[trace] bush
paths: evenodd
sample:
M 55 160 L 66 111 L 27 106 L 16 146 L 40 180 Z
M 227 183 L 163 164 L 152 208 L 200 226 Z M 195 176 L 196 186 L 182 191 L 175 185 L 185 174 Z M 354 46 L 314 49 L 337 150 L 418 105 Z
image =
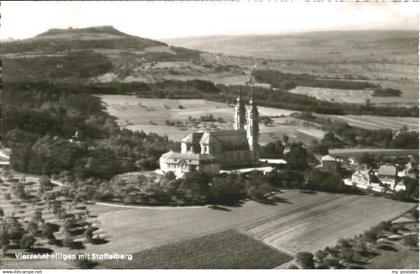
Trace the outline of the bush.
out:
M 87 259 L 79 259 L 75 260 L 75 266 L 80 269 L 92 269 L 96 267 L 98 263 Z
M 420 210 L 416 209 L 412 211 L 411 214 L 414 219 L 418 222 L 419 220 L 419 211 Z
M 311 190 L 317 190 L 329 192 L 345 192 L 347 189 L 343 183 L 341 176 L 338 173 L 326 171 L 318 169 L 314 169 L 308 174 L 307 183 L 306 187 Z
M 315 254 L 315 258 L 317 262 L 322 263 L 324 260 L 328 255 L 328 253 L 327 252 L 322 250 L 318 250 Z
M 313 254 L 309 252 L 300 252 L 295 255 L 295 261 L 299 267 L 299 268 L 308 269 L 313 269 L 314 267 L 314 261 Z
M 34 245 L 36 240 L 32 234 L 26 233 L 28 234 L 24 234 L 20 242 L 21 249 L 25 250 L 29 250 Z
M 298 269 L 298 267 L 294 264 L 292 264 L 288 266 L 288 269 Z
M 409 235 L 404 238 L 404 244 L 405 244 L 412 247 L 418 247 L 418 236 L 416 235 Z

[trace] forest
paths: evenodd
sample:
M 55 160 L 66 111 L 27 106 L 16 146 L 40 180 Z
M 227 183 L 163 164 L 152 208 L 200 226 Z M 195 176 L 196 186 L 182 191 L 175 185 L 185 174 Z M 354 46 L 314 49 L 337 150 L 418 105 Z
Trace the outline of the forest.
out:
M 107 179 L 119 173 L 136 170 L 157 168 L 157 161 L 161 154 L 169 150 L 177 147 L 177 145 L 164 136 L 120 129 L 113 118 L 106 113 L 100 99 L 93 95 L 81 92 L 69 92 L 65 87 L 57 85 L 44 83 L 42 87 L 34 85 L 20 86 L 18 90 L 8 87 L 3 94 L 3 101 L 2 140 L 5 145 L 12 148 L 11 164 L 14 169 L 23 172 L 49 175 L 63 171 L 69 171 L 79 178 L 95 177 Z

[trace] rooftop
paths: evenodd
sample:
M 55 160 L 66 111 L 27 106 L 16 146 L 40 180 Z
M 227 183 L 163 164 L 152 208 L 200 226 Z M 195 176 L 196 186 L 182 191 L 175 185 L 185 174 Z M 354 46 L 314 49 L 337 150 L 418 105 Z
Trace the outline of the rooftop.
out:
M 225 151 L 230 150 L 249 150 L 249 143 L 248 145 L 247 135 L 245 130 L 220 130 L 222 131 L 206 132 L 204 133 L 200 141 L 200 144 L 218 143 L 222 146 Z
M 172 160 L 185 160 L 204 161 L 213 161 L 217 159 L 213 156 L 208 154 L 188 153 L 182 153 L 171 151 L 169 151 L 161 156 L 161 158 Z
M 390 164 L 385 164 L 387 165 L 382 165 L 378 170 L 378 176 L 397 176 L 397 170 L 395 166 Z
M 391 149 L 371 148 L 350 148 L 346 149 L 331 149 L 328 151 L 330 155 L 336 157 L 343 156 L 347 157 L 356 156 L 364 154 L 381 155 L 389 155 L 393 156 L 404 155 L 418 155 L 418 150 L 414 149 Z

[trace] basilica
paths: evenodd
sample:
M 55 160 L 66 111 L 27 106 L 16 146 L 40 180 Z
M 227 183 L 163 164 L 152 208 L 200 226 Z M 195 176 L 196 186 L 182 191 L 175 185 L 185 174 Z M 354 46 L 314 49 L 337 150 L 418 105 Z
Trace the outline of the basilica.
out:
M 181 152 L 170 151 L 164 154 L 160 158 L 160 169 L 162 173 L 172 172 L 178 177 L 182 177 L 186 172 L 193 171 L 199 171 L 210 174 L 217 174 L 220 169 L 228 169 L 253 166 L 258 160 L 259 156 L 259 147 L 258 143 L 259 131 L 259 116 L 257 106 L 252 96 L 247 109 L 241 95 L 239 95 L 234 110 L 234 117 L 233 130 L 207 131 L 194 132 L 185 137 L 181 143 Z

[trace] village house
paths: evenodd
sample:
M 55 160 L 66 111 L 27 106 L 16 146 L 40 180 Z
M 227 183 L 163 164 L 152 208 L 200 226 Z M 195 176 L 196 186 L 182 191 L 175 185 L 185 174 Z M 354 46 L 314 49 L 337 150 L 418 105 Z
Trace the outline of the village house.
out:
M 321 168 L 331 171 L 336 171 L 340 168 L 343 161 L 343 160 L 334 157 L 330 155 L 326 155 L 321 158 Z
M 390 164 L 386 164 L 379 167 L 379 169 L 375 172 L 372 170 L 366 168 L 358 169 L 352 174 L 351 178 L 343 180 L 345 184 L 350 186 L 354 186 L 361 189 L 371 190 L 377 192 L 393 191 L 397 192 L 407 190 L 403 182 L 398 175 L 397 169 L 395 165 Z
M 391 189 L 394 189 L 394 187 L 396 184 L 398 178 L 397 173 L 397 169 L 394 165 L 390 164 L 386 164 L 379 167 L 377 174 L 377 176 L 380 182 L 384 185 L 388 186 L 390 190 Z

